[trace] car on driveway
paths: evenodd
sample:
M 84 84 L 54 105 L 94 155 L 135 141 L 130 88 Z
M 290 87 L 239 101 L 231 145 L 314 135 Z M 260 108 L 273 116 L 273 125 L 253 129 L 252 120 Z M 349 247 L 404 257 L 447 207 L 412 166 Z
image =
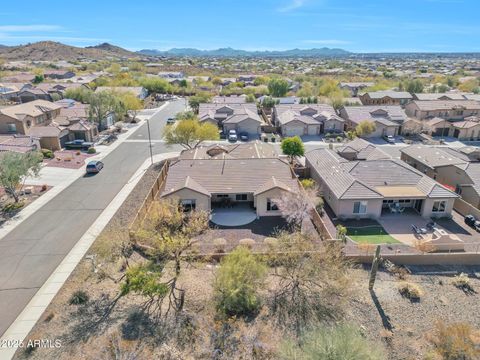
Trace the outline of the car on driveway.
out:
M 386 142 L 391 144 L 395 144 L 395 140 L 394 136 L 388 135 L 384 136 L 383 137 L 383 138 Z
M 89 142 L 80 139 L 71 141 L 65 143 L 65 148 L 68 149 L 76 149 L 87 150 L 94 145 L 93 142 Z
M 171 125 L 175 123 L 176 121 L 176 119 L 172 117 L 169 117 L 166 122 L 168 124 L 166 125 Z
M 93 160 L 88 163 L 86 167 L 86 173 L 89 174 L 94 174 L 98 173 L 102 170 L 104 166 L 103 162 L 95 160 Z
M 236 130 L 230 130 L 228 134 L 228 140 L 232 142 L 236 142 L 238 139 L 238 138 Z
M 249 140 L 249 136 L 248 133 L 240 133 L 239 136 L 240 140 L 243 141 L 247 141 Z

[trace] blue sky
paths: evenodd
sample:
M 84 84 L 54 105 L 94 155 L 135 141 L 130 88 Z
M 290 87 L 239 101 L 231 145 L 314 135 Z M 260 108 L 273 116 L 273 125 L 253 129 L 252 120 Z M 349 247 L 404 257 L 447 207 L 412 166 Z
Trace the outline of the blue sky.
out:
M 211 49 L 228 46 L 248 50 L 278 50 L 295 48 L 336 47 L 358 52 L 415 52 L 480 51 L 480 23 L 478 19 L 480 0 L 256 0 L 151 0 L 120 1 L 84 0 L 79 2 L 24 0 L 20 4 L 13 1 L 4 2 L 0 8 L 0 44 L 10 45 L 45 40 L 52 40 L 78 46 L 94 45 L 101 42 L 108 42 L 133 50 L 148 48 L 165 50 L 174 47 L 194 47 L 202 49 Z

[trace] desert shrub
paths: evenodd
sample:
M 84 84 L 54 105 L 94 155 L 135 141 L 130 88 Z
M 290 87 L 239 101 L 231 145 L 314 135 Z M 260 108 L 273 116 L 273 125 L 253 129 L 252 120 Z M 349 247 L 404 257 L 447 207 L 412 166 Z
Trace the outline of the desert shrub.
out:
M 256 244 L 255 240 L 248 238 L 243 239 L 239 240 L 239 245 L 242 246 L 247 247 L 245 248 L 252 249 L 255 245 Z
M 337 136 L 336 139 L 337 142 L 342 142 L 343 138 L 339 136 Z
M 271 315 L 275 316 L 275 322 L 282 327 L 294 330 L 298 336 L 306 329 L 323 321 L 340 318 L 350 286 L 348 274 L 349 263 L 342 256 L 341 247 L 334 244 L 324 244 L 321 248 L 307 235 L 300 232 L 293 233 L 283 232 L 278 234 L 278 242 L 266 256 L 270 265 L 275 268 L 272 275 L 276 281 L 276 287 L 269 292 L 268 302 Z
M 21 202 L 13 203 L 9 203 L 5 205 L 2 209 L 3 212 L 6 213 L 12 213 L 16 212 L 22 208 L 25 204 L 24 202 L 20 201 Z
M 459 275 L 454 277 L 453 281 L 452 279 L 452 284 L 456 287 L 466 292 L 474 292 L 474 290 L 471 284 L 470 285 L 470 280 L 467 274 L 463 273 Z
M 224 238 L 217 238 L 213 240 L 213 242 L 216 252 L 220 253 L 224 253 L 226 248 L 227 242 Z
M 69 304 L 72 305 L 79 305 L 84 304 L 88 302 L 89 298 L 88 294 L 85 291 L 81 290 L 76 290 L 71 296 L 69 300 Z
M 480 358 L 480 331 L 475 329 L 467 323 L 456 323 L 446 324 L 441 321 L 436 323 L 431 335 L 429 334 L 428 339 L 434 348 L 434 352 L 440 356 L 443 360 L 472 360 Z
M 90 154 L 94 154 L 96 153 L 96 149 L 94 147 L 90 147 L 89 149 L 88 147 L 87 153 Z
M 314 189 L 316 186 L 316 181 L 310 178 L 305 178 L 300 181 L 302 185 L 305 189 Z
M 49 149 L 41 149 L 41 152 L 44 158 L 53 159 L 54 157 L 54 153 Z
M 401 295 L 411 300 L 415 301 L 420 299 L 423 295 L 423 291 L 419 285 L 414 283 L 408 282 L 401 282 L 398 288 Z
M 300 345 L 292 341 L 286 341 L 281 346 L 280 355 L 282 359 L 292 359 L 313 360 L 320 359 L 343 360 L 382 360 L 386 358 L 381 344 L 372 342 L 363 337 L 359 330 L 352 326 L 346 325 L 339 325 L 331 328 L 325 327 L 318 328 L 307 332 L 301 338 Z
M 260 307 L 261 302 L 258 290 L 263 283 L 266 273 L 266 267 L 246 248 L 242 246 L 237 248 L 228 255 L 223 258 L 214 283 L 215 299 L 216 305 L 219 312 L 229 316 L 246 316 L 255 314 Z

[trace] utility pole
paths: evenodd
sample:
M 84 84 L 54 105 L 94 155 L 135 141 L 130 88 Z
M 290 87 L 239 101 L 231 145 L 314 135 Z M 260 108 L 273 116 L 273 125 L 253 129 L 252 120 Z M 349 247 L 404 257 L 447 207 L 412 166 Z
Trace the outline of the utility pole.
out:
M 149 148 L 151 163 L 153 166 L 153 156 L 152 149 L 151 134 L 150 130 L 149 119 L 147 119 L 147 126 L 148 134 L 149 144 Z
M 374 285 L 376 278 L 376 276 L 380 261 L 380 251 L 381 247 L 379 244 L 376 249 L 375 255 L 372 262 L 372 266 L 370 274 L 369 285 L 369 290 L 373 290 Z

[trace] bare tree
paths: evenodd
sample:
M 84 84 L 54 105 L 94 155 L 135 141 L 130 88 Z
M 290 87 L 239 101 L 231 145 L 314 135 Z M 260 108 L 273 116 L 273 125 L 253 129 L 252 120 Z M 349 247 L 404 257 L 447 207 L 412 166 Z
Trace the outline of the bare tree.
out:
M 303 219 L 310 217 L 310 213 L 313 208 L 315 208 L 318 197 L 317 195 L 318 191 L 316 187 L 308 189 L 302 189 L 298 192 L 283 192 L 281 197 L 272 200 L 278 208 L 283 216 L 292 228 L 296 229 L 300 229 Z

